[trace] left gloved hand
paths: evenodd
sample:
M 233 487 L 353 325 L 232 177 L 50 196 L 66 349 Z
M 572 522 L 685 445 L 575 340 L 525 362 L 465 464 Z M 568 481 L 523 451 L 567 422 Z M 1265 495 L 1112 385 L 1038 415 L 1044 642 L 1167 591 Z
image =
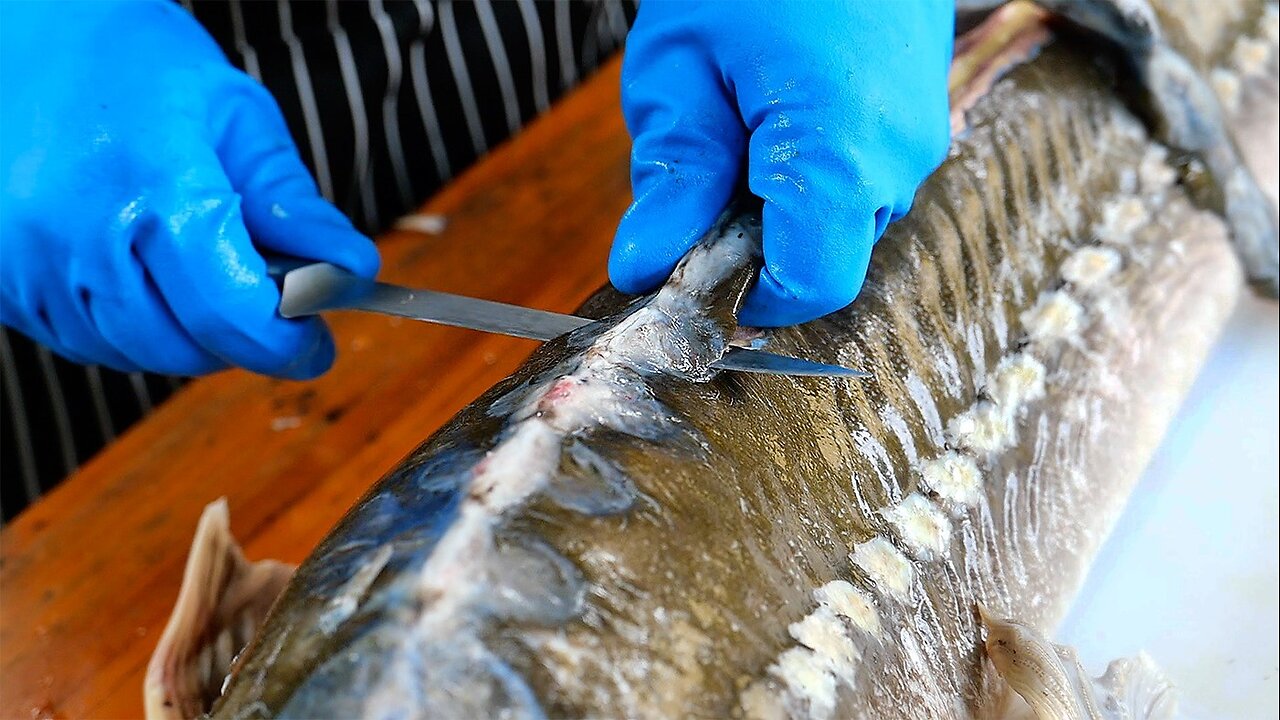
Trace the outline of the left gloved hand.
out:
M 634 203 L 620 222 L 610 260 L 610 279 L 623 292 L 644 292 L 661 283 L 728 204 L 745 167 L 749 189 L 763 200 L 764 268 L 739 317 L 743 325 L 778 326 L 806 321 L 841 308 L 856 298 L 864 279 L 872 246 L 890 222 L 908 212 L 917 186 L 944 159 L 949 140 L 947 85 L 954 21 L 954 4 L 944 0 L 905 0 L 662 2 L 643 2 L 627 43 L 622 85 L 624 115 L 633 138 L 632 171 Z
M 214 41 L 189 13 L 171 0 L 102 0 L 76 3 L 0 1 L 0 320 L 70 359 L 119 369 L 195 375 L 232 365 L 293 380 L 314 377 L 333 364 L 334 341 L 319 318 L 287 320 L 277 314 L 279 294 L 259 250 L 333 262 L 365 277 L 375 276 L 380 261 L 375 246 L 321 196 L 297 152 L 276 102 L 263 86 L 230 64 Z

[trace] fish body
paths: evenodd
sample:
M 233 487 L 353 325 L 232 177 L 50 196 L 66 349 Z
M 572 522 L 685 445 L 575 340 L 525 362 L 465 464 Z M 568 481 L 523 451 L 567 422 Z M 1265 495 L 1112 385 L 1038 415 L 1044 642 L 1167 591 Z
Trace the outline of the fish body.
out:
M 920 188 L 911 214 L 891 227 L 874 252 L 867 288 L 853 307 L 803 326 L 745 336 L 733 320 L 759 261 L 759 213 L 750 201 L 732 208 L 655 296 L 635 300 L 604 289 L 580 311 L 598 321 L 541 347 L 520 370 L 478 399 L 370 490 L 298 569 L 218 693 L 212 717 L 983 717 L 1005 708 L 1011 692 L 988 653 L 986 615 L 1018 618 L 1017 626 L 1051 630 L 1060 618 L 1232 307 L 1244 277 L 1223 221 L 1189 194 L 1169 153 L 1081 47 L 1055 42 L 1006 75 L 969 109 L 946 163 Z M 852 380 L 716 373 L 709 365 L 733 343 L 746 343 L 869 371 L 871 379 Z M 1058 675 L 1006 661 L 1018 671 L 1015 690 Z M 174 684 L 152 686 L 159 703 Z

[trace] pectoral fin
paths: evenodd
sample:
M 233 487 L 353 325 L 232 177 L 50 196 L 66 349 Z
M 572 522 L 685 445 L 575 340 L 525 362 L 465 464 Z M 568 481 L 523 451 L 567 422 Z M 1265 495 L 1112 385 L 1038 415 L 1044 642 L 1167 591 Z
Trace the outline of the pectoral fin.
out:
M 144 684 L 145 716 L 151 720 L 195 718 L 206 712 L 219 695 L 224 680 L 236 655 L 249 643 L 296 568 L 274 560 L 248 562 L 230 532 L 226 498 L 210 503 L 202 513 L 185 569 L 180 593 L 167 625 L 150 660 Z
M 1172 685 L 1152 659 L 1144 653 L 1113 661 L 1101 677 L 1094 679 L 1086 674 L 1073 648 L 1054 644 L 1030 625 L 993 616 L 986 608 L 978 606 L 987 634 L 985 645 L 989 657 L 1000 675 L 1023 700 L 1036 720 L 1154 720 L 1173 717 L 1176 710 L 1176 695 Z M 1010 717 L 1027 717 L 1017 707 L 1010 710 Z

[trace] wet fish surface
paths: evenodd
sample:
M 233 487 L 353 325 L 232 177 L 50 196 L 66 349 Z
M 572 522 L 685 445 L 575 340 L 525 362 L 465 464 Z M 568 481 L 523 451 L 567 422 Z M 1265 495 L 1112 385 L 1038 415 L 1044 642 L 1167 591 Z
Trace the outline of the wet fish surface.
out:
M 200 609 L 171 624 L 148 679 L 148 709 L 154 716 L 271 717 L 989 717 L 1009 710 L 1020 693 L 1040 717 L 1156 717 L 1172 711 L 1171 690 L 1144 658 L 1116 665 L 1096 682 L 1044 637 L 1061 618 L 1248 277 L 1264 290 L 1275 271 L 1275 189 L 1252 181 L 1275 171 L 1275 115 L 1259 121 L 1257 107 L 1275 101 L 1275 4 L 1246 3 L 1191 30 L 1175 24 L 1172 1 L 1155 11 L 1181 63 L 1215 95 L 1193 101 L 1218 114 L 1191 136 L 1159 113 L 1173 113 L 1157 82 L 1140 106 L 1115 87 L 1120 68 L 1087 42 L 1048 39 L 1041 11 L 1022 4 L 1001 10 L 1003 23 L 971 40 L 1028 57 L 969 103 L 947 161 L 919 190 L 913 210 L 879 241 L 862 297 L 849 309 L 801 326 L 762 333 L 739 330 L 733 318 L 759 263 L 759 208 L 747 200 L 732 208 L 655 296 L 635 300 L 604 289 L 581 312 L 599 321 L 541 347 L 523 367 L 468 407 L 370 490 L 298 569 L 264 619 L 262 605 L 220 590 L 251 571 L 275 593 L 277 568 L 253 571 L 238 554 L 223 563 L 225 520 L 210 523 L 183 591 Z M 709 365 L 735 342 L 863 369 L 873 378 L 852 380 L 716 373 Z M 1240 154 L 1261 166 L 1242 180 Z M 1021 45 L 1005 36 L 1043 38 Z

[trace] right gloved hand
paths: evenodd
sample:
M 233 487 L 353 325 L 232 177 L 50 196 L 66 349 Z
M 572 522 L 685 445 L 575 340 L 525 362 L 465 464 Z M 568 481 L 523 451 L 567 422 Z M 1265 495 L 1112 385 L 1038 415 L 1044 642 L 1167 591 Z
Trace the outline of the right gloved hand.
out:
M 730 2 L 695 1 L 642 3 L 628 40 L 622 74 L 622 108 L 634 140 L 631 161 L 634 201 L 619 224 L 610 259 L 610 278 L 622 292 L 645 293 L 660 285 L 731 200 L 744 176 L 751 192 L 762 200 L 763 267 L 738 316 L 744 325 L 783 326 L 808 321 L 844 307 L 859 294 L 874 246 L 888 224 L 907 213 L 918 186 L 946 156 L 950 137 L 947 88 L 955 13 L 953 0 L 737 0 Z
M 374 245 L 319 194 L 290 137 L 278 107 L 263 86 L 233 67 L 197 21 L 178 5 L 162 0 L 111 2 L 0 4 L 0 239 L 0 320 L 74 361 L 192 376 L 232 365 L 280 377 L 303 379 L 323 373 L 334 360 L 333 340 L 320 319 L 286 320 L 277 315 L 279 293 L 255 247 L 333 263 L 370 278 L 380 262 Z

